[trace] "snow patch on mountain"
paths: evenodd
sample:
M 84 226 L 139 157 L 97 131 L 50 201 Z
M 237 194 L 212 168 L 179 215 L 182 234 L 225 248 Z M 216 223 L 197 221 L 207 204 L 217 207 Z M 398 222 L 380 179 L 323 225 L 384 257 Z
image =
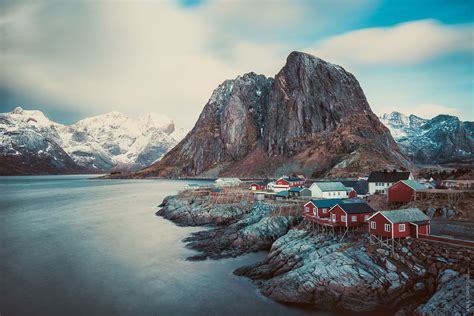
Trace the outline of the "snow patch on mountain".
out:
M 380 121 L 389 128 L 393 137 L 405 153 L 417 163 L 439 163 L 474 158 L 474 143 L 472 129 L 472 122 L 462 122 L 457 117 L 448 115 L 439 115 L 431 119 L 426 119 L 413 115 L 408 116 L 398 112 L 381 115 Z
M 19 107 L 10 113 L 2 113 L 0 117 L 0 155 L 21 155 L 21 151 L 14 149 L 31 146 L 35 137 L 41 137 L 46 142 L 53 143 L 66 152 L 78 166 L 88 169 L 108 170 L 123 169 L 135 170 L 146 166 L 158 160 L 184 137 L 186 132 L 182 129 L 176 129 L 173 121 L 162 114 L 151 113 L 138 118 L 133 118 L 118 112 L 113 112 L 81 120 L 74 124 L 67 126 L 51 121 L 40 111 L 23 110 Z M 41 148 L 41 153 L 47 152 L 47 148 Z

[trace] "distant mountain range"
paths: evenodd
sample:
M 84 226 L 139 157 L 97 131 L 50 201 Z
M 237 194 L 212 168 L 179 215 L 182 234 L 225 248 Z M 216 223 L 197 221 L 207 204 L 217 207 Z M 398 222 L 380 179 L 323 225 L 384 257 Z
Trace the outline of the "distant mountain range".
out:
M 390 130 L 393 137 L 403 151 L 408 156 L 416 163 L 425 164 L 442 163 L 474 162 L 474 122 L 461 122 L 458 117 L 447 115 L 439 115 L 431 119 L 424 119 L 414 115 L 407 116 L 399 112 L 393 112 L 380 117 L 381 122 L 385 124 Z
M 228 176 L 251 177 L 263 177 L 294 173 L 303 174 L 310 177 L 340 177 L 366 175 L 372 170 L 385 169 L 412 169 L 413 165 L 400 149 L 388 130 L 372 111 L 356 78 L 341 67 L 302 52 L 293 52 L 288 57 L 285 65 L 273 79 L 252 72 L 224 82 L 215 89 L 195 125 L 183 140 L 158 162 L 130 176 L 135 177 L 163 176 L 170 177 L 194 176 L 207 177 Z
M 98 116 L 85 119 L 68 126 L 51 121 L 40 111 L 24 110 L 18 106 L 12 113 L 0 113 L 0 174 L 6 175 L 17 174 L 53 174 L 126 170 L 131 171 L 140 169 L 157 161 L 184 137 L 185 133 L 182 129 L 176 129 L 173 121 L 163 115 L 155 114 L 149 114 L 139 118 L 132 118 L 117 112 L 113 112 Z

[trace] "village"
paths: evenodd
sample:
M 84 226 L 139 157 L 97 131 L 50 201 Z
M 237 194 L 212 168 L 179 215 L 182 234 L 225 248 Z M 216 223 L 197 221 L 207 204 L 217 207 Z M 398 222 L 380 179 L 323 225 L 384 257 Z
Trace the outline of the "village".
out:
M 470 221 L 452 221 L 456 218 L 470 219 L 471 204 L 468 202 L 467 210 L 461 211 L 455 208 L 466 199 L 470 200 L 474 194 L 474 180 L 450 180 L 436 181 L 432 179 L 415 179 L 410 171 L 384 170 L 371 172 L 368 176 L 355 179 L 317 180 L 306 179 L 301 175 L 282 176 L 274 180 L 243 180 L 236 178 L 219 178 L 211 185 L 188 184 L 185 189 L 199 195 L 209 195 L 210 203 L 225 204 L 245 199 L 249 200 L 264 201 L 275 206 L 280 214 L 289 213 L 301 215 L 304 221 L 311 229 L 344 239 L 347 235 L 368 234 L 370 242 L 393 251 L 395 243 L 401 239 L 412 238 L 463 246 L 474 247 L 474 240 L 471 234 Z M 433 227 L 433 218 L 438 219 Z

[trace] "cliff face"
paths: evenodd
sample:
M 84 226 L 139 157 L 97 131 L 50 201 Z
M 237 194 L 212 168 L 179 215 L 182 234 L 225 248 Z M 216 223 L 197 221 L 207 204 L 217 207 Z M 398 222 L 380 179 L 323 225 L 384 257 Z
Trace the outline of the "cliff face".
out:
M 252 73 L 226 81 L 215 90 L 191 132 L 159 162 L 135 174 L 139 177 L 154 176 L 215 176 L 224 175 L 247 176 L 272 176 L 293 172 L 301 172 L 307 176 L 324 175 L 355 175 L 364 173 L 372 168 L 411 168 L 411 164 L 404 155 L 400 153 L 387 128 L 382 125 L 372 111 L 356 78 L 342 68 L 310 55 L 294 51 L 288 56 L 286 64 L 274 79 Z

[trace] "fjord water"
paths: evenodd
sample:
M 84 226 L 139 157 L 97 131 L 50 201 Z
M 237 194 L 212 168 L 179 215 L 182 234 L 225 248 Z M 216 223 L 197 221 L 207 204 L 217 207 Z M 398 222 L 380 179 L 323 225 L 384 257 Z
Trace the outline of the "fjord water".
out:
M 254 254 L 243 257 L 216 261 L 210 260 L 198 262 L 185 261 L 194 252 L 185 248 L 181 240 L 192 232 L 203 228 L 183 228 L 154 215 L 158 205 L 165 196 L 175 193 L 185 185 L 187 181 L 155 180 L 93 180 L 88 176 L 69 176 L 0 177 L 0 315 L 293 315 L 309 314 L 307 310 L 296 309 L 281 305 L 261 296 L 249 280 L 232 275 L 232 271 L 237 267 L 263 259 L 263 254 Z

